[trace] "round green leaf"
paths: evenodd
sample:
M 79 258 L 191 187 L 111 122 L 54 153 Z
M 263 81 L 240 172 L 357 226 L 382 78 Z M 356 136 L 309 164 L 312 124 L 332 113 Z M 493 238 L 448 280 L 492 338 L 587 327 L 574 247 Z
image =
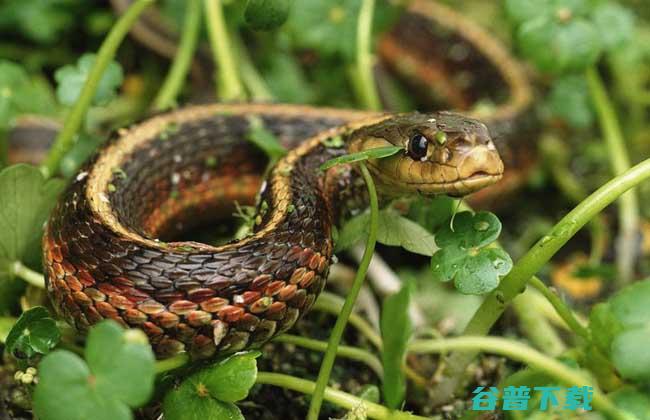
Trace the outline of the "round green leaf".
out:
M 614 295 L 610 300 L 611 309 L 614 315 L 621 323 L 626 328 L 632 328 L 650 325 L 650 305 L 647 303 L 650 302 L 650 280 L 638 282 L 626 287 Z
M 465 294 L 478 295 L 487 293 L 495 289 L 499 283 L 499 277 L 493 263 L 484 252 L 471 258 L 466 258 L 454 278 L 454 285 L 458 291 Z
M 523 24 L 520 28 L 517 35 L 519 45 L 524 56 L 531 60 L 542 71 L 557 73 L 572 71 L 581 71 L 595 63 L 601 53 L 601 43 L 599 34 L 592 24 L 581 18 L 572 19 L 566 23 L 557 21 L 550 17 L 539 17 Z
M 611 344 L 615 336 L 623 330 L 623 326 L 611 309 L 611 305 L 608 303 L 601 303 L 594 306 L 590 314 L 589 325 L 594 343 L 605 355 L 610 355 Z
M 255 383 L 257 375 L 257 366 L 256 359 L 261 354 L 255 350 L 251 352 L 238 353 L 223 360 L 197 373 L 194 379 L 204 384 L 212 397 L 225 402 L 235 402 L 246 398 L 250 389 Z
M 57 98 L 62 104 L 70 106 L 74 104 L 78 98 L 85 83 L 96 58 L 96 54 L 85 54 L 78 60 L 77 65 L 67 65 L 59 69 L 55 73 L 55 79 L 58 84 L 56 92 Z M 112 61 L 107 67 L 99 82 L 93 101 L 94 105 L 101 105 L 105 104 L 115 97 L 117 88 L 122 84 L 123 78 L 123 72 L 121 66 L 116 62 Z
M 104 395 L 109 395 L 123 402 L 132 407 L 140 406 L 147 402 L 153 392 L 155 359 L 148 342 L 141 343 L 129 341 L 122 327 L 112 321 L 103 321 L 92 328 L 88 336 L 85 353 L 86 360 L 92 373 L 96 378 L 96 388 Z
M 586 82 L 584 78 L 580 76 L 571 75 L 566 77 L 560 78 L 553 83 L 553 87 L 549 97 L 549 105 L 554 115 L 564 120 L 572 126 L 576 128 L 582 128 L 589 127 L 593 121 L 593 115 L 591 103 Z
M 441 248 L 450 245 L 455 245 L 465 249 L 485 246 L 497 239 L 501 231 L 502 225 L 498 218 L 493 214 L 489 212 L 478 212 L 474 214 L 470 212 L 461 212 L 454 217 L 453 222 L 453 231 L 450 225 L 444 225 L 436 234 L 436 242 Z
M 43 307 L 36 307 L 24 312 L 20 317 L 7 336 L 6 345 L 8 351 L 17 358 L 30 358 L 38 353 L 43 354 L 47 354 L 50 350 L 56 346 L 61 336 L 60 332 L 56 325 L 55 321 L 51 318 L 48 311 Z
M 39 365 L 39 382 L 34 393 L 34 409 L 37 416 L 42 420 L 85 420 L 89 419 L 98 420 L 128 420 L 132 418 L 130 409 L 118 400 L 102 393 L 96 386 L 96 377 L 92 375 L 83 360 L 73 353 L 62 350 L 57 350 L 46 356 Z
M 245 420 L 238 407 L 234 404 L 220 401 L 204 393 L 205 388 L 198 382 L 194 380 L 185 380 L 181 386 L 168 392 L 163 402 L 163 411 L 166 420 L 203 420 L 207 419 L 232 420 Z
M 257 30 L 266 31 L 274 29 L 282 25 L 287 20 L 291 6 L 291 0 L 249 0 L 244 16 L 248 25 L 253 29 Z
M 552 10 L 552 0 L 538 0 L 534 1 L 526 0 L 505 0 L 505 9 L 509 18 L 516 23 L 522 23 L 536 17 L 550 14 Z
M 634 15 L 630 10 L 613 2 L 606 2 L 601 4 L 593 11 L 592 20 L 598 31 L 601 37 L 603 45 L 607 49 L 613 49 L 622 45 L 631 39 L 633 35 L 634 25 Z
M 645 327 L 628 330 L 616 336 L 612 343 L 612 361 L 616 368 L 623 378 L 636 381 L 650 382 L 650 352 L 647 351 L 650 346 L 650 327 Z

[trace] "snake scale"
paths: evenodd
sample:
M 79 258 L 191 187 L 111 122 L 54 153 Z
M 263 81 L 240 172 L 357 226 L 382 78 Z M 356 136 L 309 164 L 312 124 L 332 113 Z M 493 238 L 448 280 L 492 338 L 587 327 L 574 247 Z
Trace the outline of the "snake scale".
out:
M 498 181 L 505 170 L 498 151 L 505 152 L 507 165 L 512 160 L 502 138 L 496 146 L 486 126 L 473 118 L 449 112 L 389 114 L 288 105 L 245 104 L 208 104 L 187 107 L 156 116 L 117 132 L 77 174 L 55 208 L 44 230 L 43 249 L 48 294 L 60 315 L 82 332 L 106 317 L 126 326 L 141 328 L 148 336 L 157 355 L 163 358 L 185 350 L 195 358 L 205 358 L 256 346 L 287 330 L 310 308 L 325 284 L 333 254 L 333 228 L 366 205 L 365 187 L 354 165 L 341 165 L 322 172 L 319 167 L 327 160 L 344 154 L 393 144 L 405 150 L 385 159 L 367 161 L 381 195 L 435 194 L 466 195 Z M 187 230 L 228 219 L 233 213 L 235 203 L 258 206 L 252 235 L 221 246 L 175 240 Z M 291 151 L 264 177 L 268 159 L 256 146 L 244 140 L 254 124 L 260 124 Z M 529 100 L 518 94 L 497 112 L 484 118 L 493 132 L 507 126 L 512 130 L 514 117 L 520 114 Z M 509 67 L 503 78 L 510 87 L 517 84 L 518 72 Z M 383 46 L 394 55 L 397 44 Z

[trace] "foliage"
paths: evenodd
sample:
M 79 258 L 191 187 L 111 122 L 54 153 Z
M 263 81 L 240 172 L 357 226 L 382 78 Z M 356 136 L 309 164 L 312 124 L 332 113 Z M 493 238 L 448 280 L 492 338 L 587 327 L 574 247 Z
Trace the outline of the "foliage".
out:
M 55 322 L 50 316 L 48 311 L 43 307 L 36 307 L 22 313 L 20 317 L 13 326 L 8 335 L 5 342 L 7 351 L 14 356 L 18 358 L 30 358 L 37 354 L 46 354 L 57 345 L 60 339 L 60 332 L 57 327 Z
M 71 65 L 67 65 L 57 70 L 55 74 L 55 78 L 58 84 L 56 93 L 58 99 L 62 104 L 70 106 L 76 102 L 96 58 L 96 54 L 85 54 L 79 58 L 76 66 Z M 105 104 L 116 96 L 116 89 L 123 83 L 123 72 L 121 66 L 115 62 L 111 62 L 108 66 L 101 79 L 94 97 L 93 102 L 96 105 Z
M 138 330 L 125 331 L 112 321 L 105 321 L 92 328 L 88 336 L 85 352 L 85 360 L 66 350 L 56 350 L 44 357 L 39 366 L 40 380 L 34 393 L 34 408 L 37 415 L 44 420 L 69 420 L 93 418 L 104 419 L 132 419 L 130 408 L 139 407 L 148 401 L 153 391 L 154 375 L 154 357 L 145 334 Z

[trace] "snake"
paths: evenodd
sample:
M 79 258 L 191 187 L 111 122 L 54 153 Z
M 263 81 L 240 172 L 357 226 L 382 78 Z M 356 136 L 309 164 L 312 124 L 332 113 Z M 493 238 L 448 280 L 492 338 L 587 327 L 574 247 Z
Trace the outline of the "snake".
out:
M 259 345 L 292 327 L 301 314 L 309 309 L 324 286 L 333 257 L 333 227 L 366 205 L 362 179 L 352 164 L 321 170 L 323 163 L 344 154 L 397 145 L 402 151 L 391 157 L 368 160 L 367 166 L 382 197 L 448 194 L 461 197 L 499 181 L 505 169 L 486 126 L 474 119 L 451 112 L 390 114 L 369 117 L 362 113 L 289 105 L 215 104 L 190 107 L 164 114 L 120 132 L 75 178 L 48 220 L 43 240 L 48 294 L 61 315 L 81 331 L 106 317 L 126 326 L 144 329 L 158 355 L 166 356 L 185 351 L 198 359 Z M 171 241 L 182 231 L 227 217 L 234 211 L 233 202 L 252 205 L 260 192 L 252 235 L 218 247 L 191 241 Z M 292 150 L 263 178 L 265 155 L 253 144 L 242 140 L 258 123 Z
M 186 351 L 194 359 L 204 359 L 259 346 L 287 330 L 309 310 L 324 287 L 334 256 L 335 233 L 346 220 L 366 209 L 369 197 L 358 166 L 349 163 L 322 170 L 323 163 L 343 155 L 393 145 L 402 149 L 394 155 L 365 162 L 381 197 L 387 200 L 401 196 L 469 195 L 492 185 L 503 178 L 513 159 L 511 137 L 493 133 L 518 133 L 516 122 L 530 103 L 530 92 L 522 85 L 522 70 L 504 54 L 504 49 L 481 33 L 476 42 L 514 93 L 497 111 L 484 116 L 477 112 L 375 112 L 283 104 L 198 104 L 173 110 L 116 131 L 72 179 L 46 222 L 43 238 L 43 258 L 47 292 L 56 312 L 82 333 L 105 318 L 146 333 L 157 356 L 163 358 Z M 249 235 L 219 246 L 179 238 L 218 223 L 232 226 L 232 214 L 241 206 L 255 206 Z M 272 165 L 263 150 L 247 138 L 260 129 L 280 142 L 289 152 Z M 413 70 L 404 61 L 430 68 L 421 55 L 400 51 L 400 42 L 382 41 L 387 58 L 393 53 L 403 57 L 401 71 Z M 392 40 L 415 35 L 419 18 L 431 19 L 432 9 L 411 10 L 409 30 L 395 33 Z M 475 29 L 466 29 L 467 38 L 477 37 Z

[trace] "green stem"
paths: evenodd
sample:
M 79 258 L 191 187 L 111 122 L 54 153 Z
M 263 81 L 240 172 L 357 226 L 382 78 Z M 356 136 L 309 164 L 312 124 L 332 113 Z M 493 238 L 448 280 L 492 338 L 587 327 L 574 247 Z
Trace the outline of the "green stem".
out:
M 41 169 L 45 177 L 48 178 L 57 172 L 61 160 L 74 143 L 75 137 L 93 100 L 95 93 L 105 69 L 115 56 L 118 47 L 138 17 L 154 0 L 136 0 L 119 19 L 113 27 L 99 49 L 95 60 L 81 91 L 80 95 L 67 117 L 61 130 L 58 134 Z
M 255 67 L 246 47 L 239 36 L 235 33 L 231 31 L 231 38 L 233 42 L 233 46 L 236 51 L 239 67 L 241 73 L 242 81 L 251 97 L 254 101 L 268 102 L 274 99 L 273 95 L 264 80 Z
M 524 336 L 528 339 L 532 346 L 547 354 L 555 357 L 560 355 L 566 350 L 566 346 L 551 324 L 535 306 L 537 302 L 532 294 L 527 291 L 513 299 L 512 306 L 517 315 L 519 327 Z
M 29 284 L 42 289 L 45 288 L 45 281 L 43 275 L 27 267 L 19 261 L 15 261 L 11 266 L 11 270 L 14 275 L 20 278 Z
M 169 71 L 153 104 L 153 108 L 158 111 L 167 109 L 176 105 L 176 99 L 186 79 L 195 52 L 199 34 L 201 17 L 201 9 L 199 0 L 187 0 L 182 33 L 179 46 Z
M 222 5 L 222 0 L 203 0 L 207 22 L 209 39 L 212 49 L 214 62 L 217 64 L 218 72 L 215 76 L 218 85 L 217 96 L 221 101 L 241 101 L 246 99 L 246 95 L 237 70 L 223 14 Z
M 515 296 L 522 292 L 533 275 L 581 228 L 598 213 L 629 189 L 639 184 L 650 177 L 650 159 L 647 159 L 621 175 L 611 180 L 594 192 L 571 211 L 546 235 L 535 244 L 515 265 L 509 274 L 501 280 L 499 287 L 487 296 L 466 327 L 463 335 L 486 335 Z M 455 352 L 446 357 L 445 364 L 448 368 L 444 380 L 439 383 L 435 390 L 436 402 L 439 403 L 450 399 L 463 378 L 466 368 L 475 356 L 475 352 Z
M 524 344 L 498 337 L 480 337 L 464 336 L 464 337 L 436 340 L 415 340 L 409 344 L 408 349 L 411 353 L 425 354 L 430 353 L 438 353 L 450 351 L 468 351 L 475 352 L 482 351 L 501 355 L 524 363 L 535 369 L 541 370 L 565 384 L 582 387 L 591 384 L 591 379 L 586 375 Z M 610 400 L 599 389 L 594 389 L 593 402 L 594 407 L 614 419 L 626 419 L 625 414 L 618 410 Z
M 377 195 L 372 177 L 369 172 L 364 163 L 360 163 L 359 166 L 368 190 L 370 199 L 370 222 L 369 233 L 363 257 L 359 266 L 351 288 L 346 298 L 345 303 L 337 319 L 329 340 L 327 349 L 323 358 L 319 373 L 307 416 L 307 420 L 317 420 L 318 418 L 323 399 L 323 394 L 327 385 L 334 363 L 336 355 L 336 350 L 341 340 L 344 330 L 354 306 L 373 255 L 375 246 L 378 226 L 378 206 Z
M 591 340 L 589 332 L 575 317 L 572 311 L 562 300 L 557 294 L 552 292 L 538 277 L 534 276 L 527 282 L 533 287 L 539 291 L 552 305 L 558 314 L 565 322 L 569 326 L 572 331 L 584 339 L 589 342 Z
M 361 316 L 353 312 L 350 316 L 349 323 L 361 332 L 378 350 L 382 350 L 382 341 L 381 337 L 372 326 Z M 324 291 L 321 294 L 311 310 L 319 310 L 337 316 L 339 315 L 344 304 L 344 300 L 338 296 Z
M 182 353 L 166 359 L 159 360 L 155 362 L 155 373 L 158 374 L 164 373 L 176 369 L 185 365 L 190 361 L 189 355 L 186 353 Z
M 372 29 L 372 24 L 375 0 L 363 0 L 359 14 L 357 29 L 356 45 L 357 49 L 356 56 L 356 67 L 358 83 L 358 92 L 364 107 L 370 110 L 380 110 L 381 106 L 373 74 L 373 69 L 374 59 L 371 51 Z
M 605 87 L 595 68 L 591 68 L 587 70 L 586 76 L 590 92 L 598 115 L 601 128 L 609 152 L 610 162 L 615 175 L 620 175 L 629 169 L 631 165 L 618 119 Z M 636 194 L 633 190 L 621 197 L 619 204 L 619 214 L 620 232 L 618 240 L 617 261 L 620 283 L 627 283 L 632 277 L 636 251 L 635 241 L 639 225 L 639 207 Z
M 369 367 L 381 378 L 383 375 L 383 369 L 380 360 L 374 355 L 364 349 L 348 346 L 339 345 L 337 349 L 337 355 L 346 358 L 364 363 Z M 289 344 L 291 344 L 312 350 L 322 352 L 326 351 L 328 343 L 323 341 L 288 334 L 284 334 L 274 338 L 274 341 Z
M 347 393 L 327 387 L 324 390 L 324 398 L 328 401 L 336 405 L 349 410 L 356 409 L 363 405 L 366 414 L 369 418 L 378 419 L 405 420 L 418 420 L 431 419 L 404 412 L 396 411 L 391 411 L 387 408 L 381 405 L 372 403 Z M 317 385 L 314 382 L 282 374 L 267 372 L 258 372 L 256 380 L 256 383 L 261 384 L 277 386 L 306 394 L 315 394 Z

